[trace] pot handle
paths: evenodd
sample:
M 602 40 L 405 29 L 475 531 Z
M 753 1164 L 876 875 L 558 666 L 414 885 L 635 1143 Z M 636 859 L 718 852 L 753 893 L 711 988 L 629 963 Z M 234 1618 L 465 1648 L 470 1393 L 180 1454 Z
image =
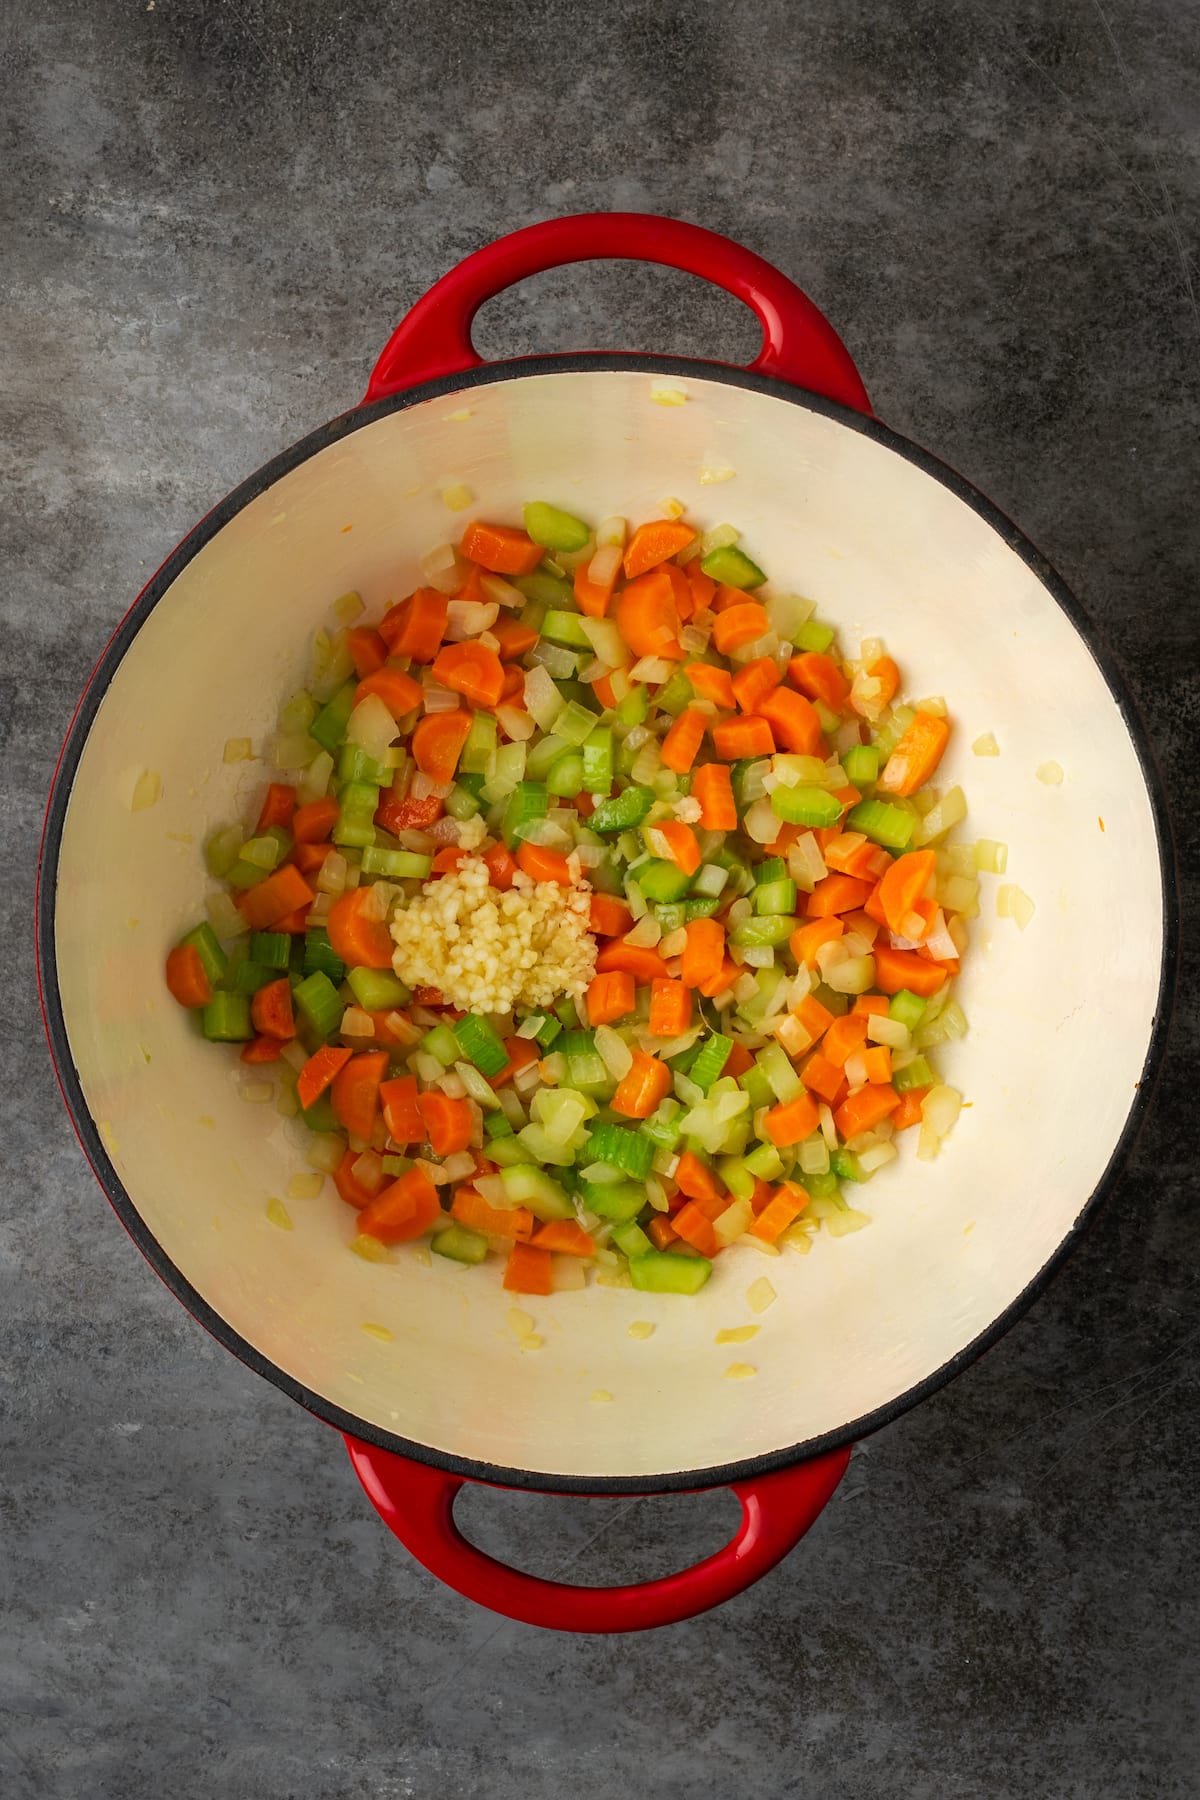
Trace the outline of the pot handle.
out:
M 767 261 L 725 236 L 685 221 L 639 213 L 593 213 L 555 218 L 512 232 L 471 254 L 434 284 L 397 326 L 373 369 L 364 402 L 370 403 L 417 384 L 481 365 L 471 339 L 471 324 L 481 304 L 513 284 L 553 267 L 589 260 L 641 260 L 678 268 L 713 282 L 746 303 L 754 311 L 763 329 L 763 347 L 749 369 L 809 390 L 867 414 L 872 410 L 856 366 L 832 325 L 800 289 Z
M 851 1448 L 844 1447 L 785 1469 L 730 1484 L 742 1507 L 742 1522 L 727 1546 L 691 1568 L 658 1580 L 610 1588 L 576 1587 L 517 1571 L 476 1548 L 460 1533 L 453 1517 L 453 1505 L 465 1479 L 345 1436 L 353 1467 L 372 1503 L 388 1527 L 432 1574 L 462 1595 L 495 1612 L 530 1625 L 571 1632 L 625 1632 L 678 1623 L 722 1603 L 749 1587 L 784 1557 L 805 1534 L 832 1495 L 847 1467 Z

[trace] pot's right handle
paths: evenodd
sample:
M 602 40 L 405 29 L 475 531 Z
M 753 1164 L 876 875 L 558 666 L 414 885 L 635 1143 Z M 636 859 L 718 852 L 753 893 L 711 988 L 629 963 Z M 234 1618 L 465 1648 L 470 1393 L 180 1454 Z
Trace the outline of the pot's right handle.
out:
M 531 1625 L 566 1631 L 596 1633 L 633 1631 L 675 1623 L 697 1615 L 743 1591 L 778 1563 L 805 1534 L 833 1493 L 849 1462 L 849 1446 L 785 1469 L 730 1484 L 743 1509 L 740 1527 L 727 1545 L 690 1569 L 654 1581 L 608 1588 L 577 1587 L 539 1578 L 509 1567 L 474 1547 L 459 1531 L 453 1517 L 454 1501 L 465 1479 L 374 1447 L 347 1435 L 346 1442 L 355 1471 L 381 1518 L 419 1561 L 448 1586 L 493 1611 Z
M 798 287 L 767 261 L 729 238 L 685 221 L 638 213 L 597 213 L 554 218 L 511 233 L 466 257 L 421 298 L 396 328 L 374 368 L 365 399 L 369 403 L 416 384 L 477 367 L 481 361 L 471 341 L 471 323 L 482 304 L 508 287 L 551 267 L 589 260 L 640 260 L 678 268 L 713 282 L 746 303 L 754 311 L 763 329 L 763 347 L 750 368 L 870 414 L 870 402 L 853 360 L 828 320 Z

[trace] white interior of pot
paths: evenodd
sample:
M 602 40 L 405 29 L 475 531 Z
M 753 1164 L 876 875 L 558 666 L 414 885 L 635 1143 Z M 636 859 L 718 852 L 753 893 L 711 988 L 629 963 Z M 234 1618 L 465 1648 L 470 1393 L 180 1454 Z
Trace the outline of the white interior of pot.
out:
M 389 415 L 315 455 L 246 507 L 190 562 L 142 627 L 105 695 L 78 768 L 62 838 L 57 921 L 58 978 L 71 1048 L 88 1105 L 125 1191 L 170 1260 L 239 1336 L 318 1396 L 379 1429 L 463 1457 L 560 1476 L 634 1475 L 712 1467 L 813 1439 L 883 1406 L 938 1370 L 1009 1307 L 1068 1234 L 1106 1166 L 1132 1103 L 1155 1011 L 1163 904 L 1152 812 L 1135 752 L 1101 674 L 1076 630 L 1020 557 L 959 497 L 897 453 L 800 405 L 691 376 L 684 407 L 655 405 L 645 372 L 561 372 L 499 382 Z M 919 1163 L 910 1132 L 899 1160 L 855 1195 L 872 1227 L 800 1254 L 727 1253 L 696 1300 L 598 1288 L 523 1302 L 545 1344 L 523 1351 L 510 1328 L 498 1260 L 477 1271 L 399 1251 L 390 1266 L 369 1265 L 345 1250 L 356 1220 L 328 1183 L 321 1198 L 287 1202 L 295 1229 L 278 1230 L 265 1209 L 304 1165 L 302 1128 L 238 1097 L 246 1073 L 233 1050 L 208 1046 L 162 985 L 165 949 L 204 913 L 203 837 L 261 792 L 268 766 L 222 763 L 227 738 L 268 739 L 280 700 L 303 683 L 311 632 L 344 590 L 359 588 L 372 615 L 417 583 L 417 556 L 462 528 L 439 497 L 448 482 L 468 483 L 479 515 L 512 518 L 535 496 L 586 514 L 649 517 L 673 494 L 705 525 L 731 520 L 777 585 L 809 594 L 848 644 L 879 634 L 901 663 L 908 696 L 945 695 L 956 725 L 941 779 L 967 789 L 970 833 L 1009 844 L 1009 875 L 1038 905 L 1027 931 L 995 916 L 996 878 L 988 878 L 959 992 L 972 1028 L 937 1061 L 970 1102 L 938 1161 Z M 745 1290 L 764 1273 L 779 1293 L 752 1344 L 717 1346 L 719 1329 L 751 1322 Z M 160 773 L 160 802 L 134 814 L 130 792 L 143 769 Z M 720 457 L 737 471 L 724 485 L 701 485 L 700 467 Z M 972 755 L 971 741 L 990 729 L 1002 749 L 991 761 Z M 1034 771 L 1051 758 L 1063 765 L 1063 786 L 1042 786 Z M 725 1379 L 732 1360 L 754 1365 L 754 1379 Z M 640 1318 L 657 1326 L 648 1341 L 626 1335 Z

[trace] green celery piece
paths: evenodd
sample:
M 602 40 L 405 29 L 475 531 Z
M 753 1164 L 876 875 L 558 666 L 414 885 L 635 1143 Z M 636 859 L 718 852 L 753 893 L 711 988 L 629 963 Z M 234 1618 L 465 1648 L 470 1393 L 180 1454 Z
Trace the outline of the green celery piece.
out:
M 331 1101 L 327 1092 L 319 1096 L 310 1108 L 299 1110 L 299 1118 L 310 1131 L 322 1133 L 336 1133 L 343 1129 L 333 1109 Z
M 669 1060 L 669 1065 L 673 1071 L 689 1074 L 700 1056 L 702 1047 L 701 1042 L 697 1040 Z
M 589 821 L 590 829 L 601 834 L 610 834 L 629 830 L 639 825 L 649 813 L 657 797 L 652 787 L 628 786 L 619 794 L 603 801 L 594 811 Z
M 239 857 L 228 871 L 224 878 L 231 887 L 243 891 L 265 879 L 269 871 L 265 868 L 247 861 Z
M 262 988 L 277 978 L 277 972 L 249 959 L 244 959 L 233 967 L 230 978 L 230 985 L 235 993 L 252 996 Z
M 830 1155 L 830 1170 L 839 1180 L 860 1183 L 866 1179 L 865 1173 L 862 1169 L 857 1157 L 844 1147 L 840 1147 Z
M 653 909 L 654 915 L 665 936 L 683 927 L 687 920 L 687 903 L 681 902 L 655 903 Z M 711 903 L 715 908 L 716 902 Z
M 477 711 L 473 713 L 469 732 L 459 759 L 459 769 L 466 773 L 486 774 L 497 747 L 497 723 L 492 715 Z
M 755 1191 L 756 1181 L 754 1176 L 740 1156 L 728 1155 L 719 1158 L 716 1164 L 717 1173 L 735 1199 L 750 1199 Z
M 503 1042 L 486 1019 L 479 1015 L 467 1014 L 453 1024 L 452 1030 L 463 1055 L 487 1078 L 494 1076 L 507 1066 L 509 1058 Z
M 755 866 L 753 873 L 755 886 L 770 885 L 787 877 L 787 865 L 783 858 L 767 858 Z
M 771 807 L 776 816 L 787 822 L 813 828 L 827 827 L 839 822 L 843 806 L 828 790 L 810 786 L 779 786 L 772 791 L 770 798 Z
M 532 502 L 525 505 L 523 511 L 526 534 L 536 543 L 545 548 L 571 553 L 581 550 L 587 545 L 590 535 L 587 525 L 574 516 L 545 502 Z
M 585 790 L 594 795 L 608 795 L 612 786 L 614 767 L 614 743 L 612 728 L 601 726 L 592 730 L 584 741 L 582 752 L 583 778 Z
M 765 1076 L 774 1096 L 782 1105 L 798 1097 L 805 1091 L 803 1085 L 790 1060 L 778 1042 L 772 1041 L 763 1047 L 756 1056 L 756 1064 Z
M 211 985 L 215 985 L 225 973 L 228 967 L 228 958 L 219 943 L 210 925 L 205 921 L 189 931 L 180 941 L 180 946 L 195 949 Z
M 290 934 L 282 933 L 254 932 L 251 937 L 250 948 L 251 959 L 272 970 L 283 971 L 288 968 L 291 948 Z
M 692 896 L 687 899 L 684 906 L 684 924 L 700 918 L 707 918 L 713 916 L 719 908 L 720 903 L 719 899 L 702 896 Z
M 741 1074 L 738 1078 L 738 1084 L 749 1095 L 752 1113 L 762 1107 L 774 1104 L 775 1097 L 765 1073 L 756 1065 Z
M 612 1241 L 620 1251 L 630 1258 L 646 1256 L 653 1253 L 653 1245 L 640 1226 L 630 1221 L 615 1226 L 611 1235 Z
M 543 570 L 539 570 L 530 575 L 513 578 L 511 583 L 530 601 L 544 607 L 560 607 L 572 605 L 574 598 L 572 584 Z M 522 623 L 533 625 L 533 619 L 525 617 L 529 608 L 522 610 Z
M 545 784 L 549 794 L 558 797 L 573 799 L 585 789 L 584 766 L 584 756 L 580 751 L 572 749 L 559 756 L 551 766 L 545 777 Z
M 595 1052 L 594 1032 L 575 1027 L 567 1030 L 556 1046 L 558 1051 L 568 1056 L 590 1055 Z
M 412 999 L 411 990 L 399 978 L 389 971 L 362 966 L 350 968 L 347 972 L 346 979 L 359 1006 L 368 1011 L 385 1011 L 406 1005 Z
M 573 748 L 582 748 L 589 736 L 599 725 L 598 715 L 573 699 L 567 705 L 554 721 L 554 734 Z
M 655 694 L 654 702 L 655 708 L 664 711 L 674 717 L 679 715 L 694 697 L 694 692 L 691 682 L 681 668 L 676 668 Z
M 520 1166 L 532 1166 L 535 1162 L 533 1152 L 515 1135 L 492 1139 L 488 1146 L 488 1158 L 500 1168 Z M 487 1114 L 485 1118 L 499 1115 Z
M 880 752 L 876 744 L 854 746 L 841 754 L 841 763 L 849 782 L 859 788 L 876 780 L 879 772 Z
M 515 1205 L 525 1205 L 538 1218 L 545 1222 L 556 1219 L 574 1218 L 574 1208 L 563 1187 L 541 1169 L 527 1164 L 515 1164 L 500 1171 L 509 1200 Z
M 647 901 L 672 902 L 682 900 L 690 885 L 690 877 L 675 864 L 664 859 L 651 859 L 640 864 L 634 873 L 634 877 L 640 890 Z
M 336 755 L 343 740 L 348 722 L 355 703 L 354 698 L 358 678 L 345 683 L 320 710 L 309 727 L 309 733 L 330 755 Z
M 343 1003 L 327 973 L 317 968 L 294 988 L 293 999 L 312 1028 L 320 1037 L 328 1037 L 336 1031 L 344 1010 Z
M 529 781 L 520 781 L 506 802 L 500 826 L 500 833 L 510 850 L 515 850 L 521 840 L 521 835 L 526 826 L 544 817 L 547 811 L 547 791 L 544 783 Z
M 884 847 L 896 851 L 904 850 L 912 836 L 917 822 L 915 813 L 876 798 L 861 801 L 852 808 L 846 817 L 846 830 L 861 832 Z
M 203 1034 L 209 1041 L 228 1042 L 248 1041 L 255 1035 L 251 1020 L 250 999 L 242 993 L 217 992 L 202 1010 L 201 1019 Z
M 797 1168 L 794 1176 L 813 1199 L 840 1199 L 840 1191 L 837 1177 L 831 1170 L 819 1173 L 807 1173 Z
M 304 974 L 309 975 L 317 971 L 323 971 L 335 985 L 345 978 L 346 966 L 333 950 L 326 929 L 319 926 L 309 928 L 304 937 Z
M 681 1104 L 672 1098 L 668 1098 L 646 1119 L 641 1122 L 640 1131 L 658 1149 L 675 1150 L 681 1135 L 681 1124 L 685 1111 Z
M 733 1040 L 715 1031 L 704 1043 L 688 1072 L 690 1078 L 707 1095 L 714 1082 L 719 1078 L 733 1048 Z
M 384 766 L 368 755 L 361 746 L 344 742 L 338 754 L 337 777 L 339 783 L 362 782 L 382 787 L 391 785 L 394 770 Z
M 588 1210 L 619 1224 L 635 1219 L 647 1203 L 644 1186 L 636 1182 L 626 1181 L 602 1183 L 583 1181 L 579 1184 L 581 1197 Z
M 797 900 L 797 887 L 794 880 L 786 878 L 758 885 L 753 892 L 753 902 L 755 913 L 761 916 L 794 914 Z
M 918 1055 L 915 1059 L 893 1074 L 892 1085 L 898 1093 L 904 1093 L 913 1089 L 920 1089 L 935 1085 L 939 1079 L 924 1055 Z
M 692 1295 L 700 1291 L 711 1275 L 712 1263 L 702 1256 L 686 1256 L 653 1251 L 629 1259 L 629 1269 L 634 1288 L 640 1291 Z
M 565 996 L 556 1005 L 554 1009 L 556 1016 L 563 1027 L 570 1031 L 579 1029 L 579 1014 L 574 1002 L 569 996 Z M 589 1048 L 594 1044 L 594 1040 L 590 1040 Z M 563 1045 L 556 1046 L 561 1050 Z
M 758 1145 L 753 1151 L 748 1152 L 744 1159 L 744 1166 L 754 1178 L 770 1182 L 776 1179 L 783 1173 L 783 1162 L 776 1147 L 770 1143 Z
M 563 1025 L 558 1019 L 552 1016 L 546 1016 L 540 1027 L 535 1040 L 543 1050 L 549 1050 L 563 1030 Z
M 483 1125 L 485 1136 L 492 1140 L 512 1137 L 514 1133 L 514 1128 L 504 1111 L 497 1111 L 485 1113 L 483 1119 Z
M 456 1223 L 434 1233 L 430 1246 L 434 1253 L 461 1263 L 471 1265 L 481 1263 L 488 1254 L 488 1238 L 482 1234 Z
M 616 707 L 616 717 L 622 725 L 632 727 L 644 722 L 649 711 L 648 691 L 645 685 L 639 683 L 631 684 L 629 691 Z
M 234 825 L 221 828 L 212 834 L 206 842 L 204 852 L 207 870 L 215 878 L 224 879 L 238 860 L 241 847 L 245 837 L 243 827 Z
M 910 991 L 902 989 L 892 995 L 888 1009 L 888 1017 L 903 1023 L 911 1032 L 919 1025 L 926 1011 L 927 1002 Z
M 739 947 L 757 947 L 776 946 L 787 942 L 798 923 L 796 917 L 773 914 L 753 916 L 737 924 L 730 935 L 730 942 Z
M 420 1049 L 433 1057 L 446 1067 L 450 1067 L 460 1057 L 460 1047 L 454 1032 L 447 1025 L 439 1025 L 432 1028 L 421 1041 Z
M 549 641 L 574 649 L 593 650 L 592 642 L 582 624 L 579 614 L 551 607 L 546 611 L 541 628 L 541 636 Z
M 461 822 L 475 816 L 480 811 L 479 800 L 463 785 L 460 777 L 455 783 L 444 802 L 445 810 L 449 816 Z
M 704 862 L 697 871 L 692 881 L 692 893 L 716 901 L 721 896 L 730 878 L 730 871 L 714 862 Z
M 468 772 L 462 771 L 461 766 L 455 778 L 455 785 L 479 802 L 482 788 L 485 784 L 486 778 L 486 772 Z
M 649 1174 L 654 1159 L 655 1147 L 650 1138 L 638 1131 L 608 1123 L 593 1125 L 589 1136 L 588 1155 L 591 1160 L 604 1162 L 636 1178 L 643 1178 Z
M 794 640 L 797 651 L 827 652 L 836 635 L 833 629 L 813 619 L 805 622 L 798 627 Z
M 405 850 L 390 850 L 368 845 L 363 848 L 361 866 L 363 874 L 379 876 L 391 879 L 423 879 L 431 874 L 433 860 L 431 856 Z
M 525 779 L 532 781 L 541 781 L 547 778 L 550 769 L 564 756 L 576 752 L 576 747 L 568 744 L 552 732 L 531 742 L 527 753 Z
M 726 545 L 710 552 L 701 562 L 701 569 L 714 580 L 724 585 L 744 590 L 759 587 L 766 579 L 765 573 L 743 552 L 733 545 Z

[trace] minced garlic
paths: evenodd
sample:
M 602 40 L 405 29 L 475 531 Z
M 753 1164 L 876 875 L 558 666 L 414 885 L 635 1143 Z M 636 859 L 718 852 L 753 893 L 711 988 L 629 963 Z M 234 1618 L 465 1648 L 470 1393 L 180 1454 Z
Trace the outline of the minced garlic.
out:
M 508 892 L 490 886 L 488 867 L 480 857 L 467 856 L 456 870 L 424 885 L 421 893 L 394 916 L 391 930 L 397 946 L 393 961 L 396 974 L 410 986 L 436 987 L 450 1004 L 473 1012 L 502 1013 L 516 1006 L 532 1008 L 581 994 L 594 973 L 596 947 L 589 931 L 589 891 L 536 882 L 519 870 Z

